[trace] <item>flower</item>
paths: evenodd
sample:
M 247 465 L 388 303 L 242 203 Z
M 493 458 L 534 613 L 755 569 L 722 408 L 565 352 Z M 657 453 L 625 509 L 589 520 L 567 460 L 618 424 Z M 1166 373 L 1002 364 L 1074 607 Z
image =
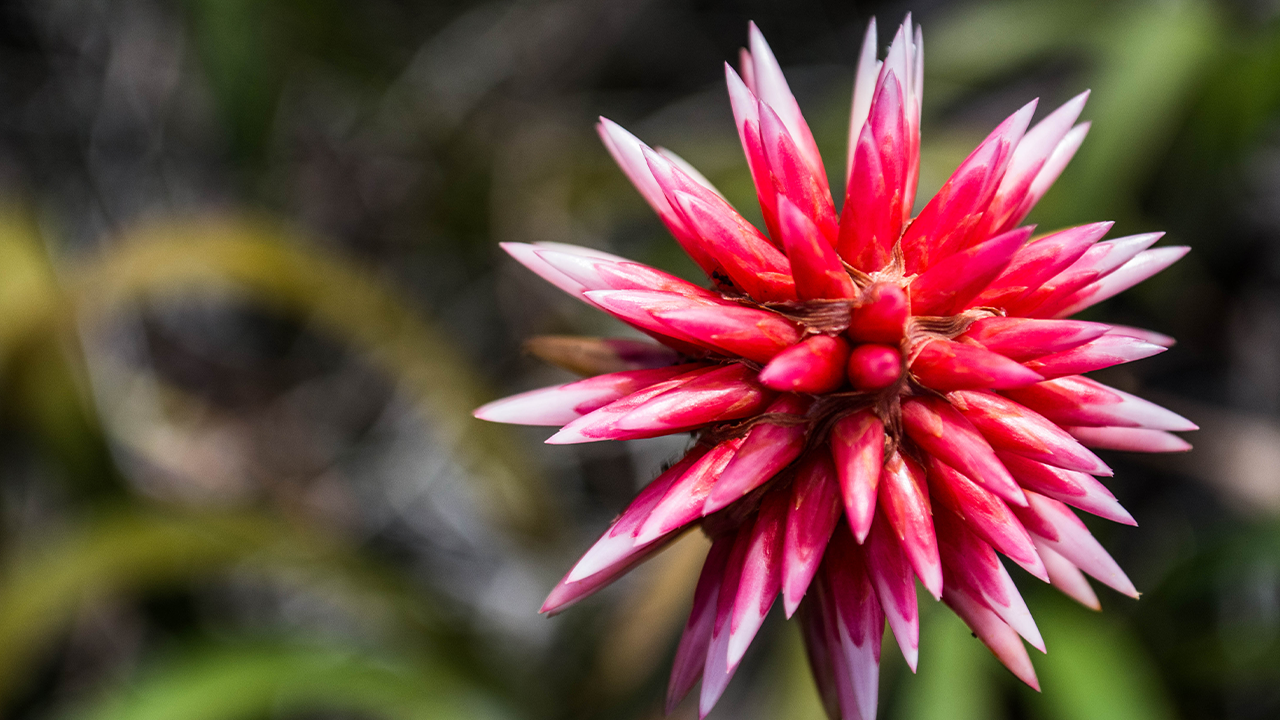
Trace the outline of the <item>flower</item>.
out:
M 541 610 L 556 613 L 611 582 L 695 524 L 712 539 L 674 664 L 668 695 L 669 710 L 701 679 L 700 713 L 707 714 L 725 688 L 778 594 L 788 617 L 798 612 L 816 681 L 831 717 L 872 719 L 876 710 L 880 644 L 886 620 L 913 671 L 918 657 L 917 577 L 930 594 L 946 603 L 1017 677 L 1038 687 L 1022 638 L 1043 652 L 1043 640 L 998 553 L 1091 608 L 1099 604 L 1084 574 L 1136 598 L 1135 587 L 1068 506 L 1132 526 L 1134 521 L 1098 479 L 1113 473 L 1088 447 L 1166 453 L 1191 447 L 1169 431 L 1195 430 L 1193 423 L 1165 409 L 1081 374 L 1163 352 L 1174 340 L 1149 330 L 1063 319 L 1155 274 L 1186 254 L 1185 246 L 1150 249 L 1160 232 L 1102 241 L 1112 223 L 1083 225 L 1037 237 L 1021 221 L 1061 172 L 1087 134 L 1088 123 L 1075 124 L 1089 93 L 1080 94 L 1030 128 L 1034 100 L 1006 119 L 976 148 L 914 219 L 922 81 L 921 35 L 908 16 L 880 61 L 874 20 L 869 26 L 856 75 L 843 207 L 837 213 L 813 137 L 767 43 L 753 24 L 738 72 L 725 65 L 734 116 L 760 202 L 766 232 L 745 221 L 703 177 L 671 152 L 652 149 L 605 118 L 598 129 L 608 150 L 713 285 L 708 290 L 644 265 L 594 250 L 551 243 L 504 245 L 509 254 L 542 277 L 658 341 L 540 339 L 533 350 L 596 376 L 491 402 L 474 414 L 491 421 L 563 427 L 547 442 L 561 444 L 693 433 L 694 447 L 644 489 L 554 589 Z

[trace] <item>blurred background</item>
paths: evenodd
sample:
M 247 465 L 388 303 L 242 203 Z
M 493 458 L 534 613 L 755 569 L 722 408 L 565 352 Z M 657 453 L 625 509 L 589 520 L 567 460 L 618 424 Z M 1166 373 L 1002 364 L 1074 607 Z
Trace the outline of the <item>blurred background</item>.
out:
M 925 602 L 920 673 L 913 677 L 886 643 L 880 716 L 891 720 L 1273 718 L 1280 713 L 1280 5 L 1272 0 L 1130 0 L 1126 2 L 832 2 L 506 0 L 421 3 L 404 0 L 7 0 L 0 7 L 0 714 L 14 719 L 659 718 L 665 680 L 706 542 L 694 534 L 600 595 L 553 619 L 535 614 L 545 594 L 681 440 L 545 448 L 546 430 L 487 426 L 469 417 L 472 407 L 501 395 L 571 378 L 520 351 L 533 334 L 619 334 L 622 330 L 506 259 L 497 242 L 563 241 L 609 250 L 694 278 L 697 273 L 598 143 L 592 125 L 601 114 L 692 161 L 751 219 L 759 215 L 721 79 L 754 18 L 774 47 L 827 158 L 843 158 L 853 71 L 865 22 L 877 14 L 883 41 L 909 9 L 924 26 L 926 73 L 922 198 L 928 197 L 990 127 L 1034 96 L 1042 114 L 1087 87 L 1092 135 L 1032 218 L 1044 230 L 1110 218 L 1118 235 L 1161 229 L 1194 252 L 1167 272 L 1091 312 L 1094 318 L 1153 328 L 1180 338 L 1174 350 L 1102 378 L 1166 404 L 1202 425 L 1188 456 L 1106 456 L 1118 473 L 1111 486 L 1141 527 L 1091 525 L 1145 594 L 1138 603 L 1101 588 L 1102 615 L 1072 605 L 1015 569 L 1050 649 L 1035 659 L 1045 693 L 1020 687 L 951 614 Z M 821 718 L 795 629 L 774 614 L 713 718 Z

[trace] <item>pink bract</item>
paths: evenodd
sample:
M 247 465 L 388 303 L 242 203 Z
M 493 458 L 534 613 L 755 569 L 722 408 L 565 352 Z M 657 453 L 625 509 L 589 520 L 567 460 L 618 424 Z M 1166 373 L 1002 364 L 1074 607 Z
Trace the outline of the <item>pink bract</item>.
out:
M 856 75 L 844 197 L 836 210 L 821 156 L 776 60 L 754 24 L 739 70 L 726 66 L 731 104 L 766 226 L 757 230 L 681 159 L 649 147 L 607 119 L 598 128 L 607 149 L 711 283 L 707 289 L 603 252 L 550 243 L 504 246 L 513 257 L 550 282 L 651 337 L 651 353 L 627 343 L 627 369 L 499 400 L 475 411 L 484 420 L 564 427 L 548 442 L 572 443 L 693 433 L 689 453 L 646 487 L 552 592 L 541 611 L 555 613 L 598 590 L 696 524 L 712 541 L 673 668 L 667 704 L 672 707 L 701 679 L 700 712 L 712 710 L 778 595 L 800 622 L 818 686 L 831 717 L 872 720 L 876 710 L 881 635 L 887 622 L 913 671 L 918 658 L 919 620 L 914 580 L 951 607 L 1016 676 L 1038 686 L 1023 640 L 1043 650 L 1041 636 L 998 553 L 1092 608 L 1098 601 L 1082 573 L 1133 597 L 1133 586 L 1068 506 L 1130 525 L 1134 520 L 1097 479 L 1112 472 L 1089 448 L 1166 452 L 1190 448 L 1170 431 L 1195 430 L 1194 424 L 1165 409 L 1079 374 L 1163 352 L 1172 340 L 1144 330 L 1062 319 L 1146 279 L 1179 259 L 1187 248 L 1151 248 L 1159 233 L 1102 241 L 1111 224 L 1094 223 L 1038 236 L 1020 223 L 1070 160 L 1089 128 L 1077 120 L 1088 94 L 1082 93 L 1031 126 L 1035 101 L 1016 111 L 987 137 L 913 218 L 920 149 L 921 34 L 908 17 L 879 61 L 874 20 L 868 30 Z M 625 345 L 593 340 L 596 350 Z

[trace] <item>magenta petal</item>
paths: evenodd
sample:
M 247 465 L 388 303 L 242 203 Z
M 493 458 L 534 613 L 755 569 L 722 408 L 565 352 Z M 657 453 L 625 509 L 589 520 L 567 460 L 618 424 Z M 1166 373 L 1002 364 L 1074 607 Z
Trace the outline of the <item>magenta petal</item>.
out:
M 692 363 L 678 366 L 610 373 L 570 383 L 529 391 L 491 402 L 475 410 L 472 414 L 479 419 L 496 422 L 531 425 L 563 425 L 625 396 L 682 374 L 698 367 Z
M 1106 334 L 1131 337 L 1160 346 L 1168 348 L 1173 347 L 1176 343 L 1176 339 L 1164 334 L 1150 330 L 1121 325 L 1111 325 Z
M 970 305 L 1007 308 L 1011 311 L 1022 304 L 1019 299 L 1038 290 L 1041 285 L 1072 265 L 1112 228 L 1113 222 L 1100 222 L 1059 231 L 1033 240 L 1019 249 L 1005 270 Z
M 796 292 L 801 300 L 848 298 L 854 296 L 855 288 L 852 280 L 844 268 L 838 255 L 811 220 L 786 197 L 779 197 L 778 202 L 778 218 L 782 242 L 790 262 L 790 268 L 795 280 Z
M 669 682 L 666 700 L 666 711 L 669 715 L 702 675 L 714 627 L 718 594 L 726 565 L 734 543 L 734 536 L 726 535 L 714 541 L 705 561 L 695 590 L 691 610 L 677 649 Z
M 772 394 L 756 384 L 753 371 L 742 365 L 734 364 L 708 373 L 648 401 L 617 420 L 612 426 L 620 433 L 615 439 L 656 436 L 697 427 L 710 423 L 746 417 L 763 408 L 772 398 Z
M 1069 350 L 1078 347 L 1107 333 L 1110 326 L 1100 323 L 1069 320 L 1052 320 L 1008 317 L 990 317 L 979 320 L 969 327 L 961 338 L 979 343 L 987 349 L 1019 362 Z
M 1007 267 L 1017 251 L 1025 244 L 1034 228 L 1026 227 L 1010 231 L 941 260 L 911 282 L 911 304 L 913 315 L 950 315 L 960 312 L 986 289 Z
M 879 81 L 868 120 L 855 139 L 852 171 L 848 179 L 837 244 L 841 256 L 852 265 L 866 272 L 878 270 L 888 262 L 894 245 L 900 236 L 904 219 L 910 208 L 903 209 L 910 177 L 907 153 L 908 131 L 900 79 L 891 71 Z
M 1129 579 L 1078 518 L 1064 504 L 1028 490 L 1029 507 L 1013 509 L 1033 538 L 1061 555 L 1086 573 L 1103 583 L 1130 597 L 1137 598 L 1138 593 Z
M 1081 257 L 1060 273 L 1030 288 L 1027 293 L 1005 304 L 1005 308 L 1009 314 L 1033 317 L 1053 317 L 1067 299 L 1083 288 L 1120 267 L 1158 240 L 1164 233 L 1150 233 L 1119 238 L 1094 244 Z
M 956 391 L 947 396 L 970 423 L 980 431 L 992 447 L 1022 455 L 1036 461 L 1067 469 L 1107 476 L 1114 474 L 1108 466 L 1057 425 L 1031 410 L 995 393 L 979 391 Z
M 1177 436 L 1165 431 L 1138 428 L 1118 427 L 1068 427 L 1063 428 L 1084 445 L 1095 448 L 1139 452 L 1154 452 L 1163 453 L 1188 451 L 1192 448 L 1191 444 Z
M 1189 431 L 1198 429 L 1195 424 L 1175 413 L 1141 398 L 1083 377 L 1074 376 L 1055 379 L 1022 388 L 1004 390 L 1002 394 L 1031 409 L 1049 420 L 1062 426 L 1116 427 L 1140 427 L 1154 430 Z
M 771 49 L 754 23 L 749 23 L 749 35 L 750 51 L 743 54 L 744 60 L 750 60 L 750 64 L 743 62 L 743 68 L 750 76 L 749 86 L 761 101 L 772 108 L 785 126 L 788 134 L 795 144 L 797 151 L 814 176 L 826 188 L 826 174 L 816 143 Z
M 1027 367 L 1039 373 L 1047 379 L 1069 375 L 1076 375 L 1152 356 L 1163 352 L 1168 348 L 1130 337 L 1108 334 L 1073 349 L 1041 357 L 1025 363 Z
M 693 368 L 668 380 L 651 385 L 586 414 L 565 425 L 560 431 L 547 440 L 548 444 L 566 444 L 608 439 L 617 432 L 613 424 L 639 406 L 670 390 L 681 387 L 698 378 L 719 370 L 718 366 L 695 364 Z
M 880 508 L 912 566 L 927 590 L 937 598 L 941 596 L 943 580 L 924 471 L 913 461 L 895 452 L 885 460 L 879 484 L 879 502 Z
M 712 487 L 729 461 L 742 443 L 742 438 L 735 438 L 721 443 L 702 456 L 673 482 L 639 528 L 633 531 L 634 542 L 637 546 L 646 544 L 661 536 L 669 534 L 703 516 L 702 508 Z
M 672 195 L 672 200 L 696 235 L 703 251 L 716 259 L 732 284 L 756 300 L 763 302 L 783 302 L 797 299 L 794 281 L 787 258 L 724 201 L 718 198 L 711 200 L 676 191 Z
M 1040 688 L 1030 658 L 1017 632 L 1007 624 L 992 610 L 963 592 L 949 588 L 942 599 L 971 629 L 978 638 L 1015 676 L 1038 692 Z
M 1085 576 L 1075 565 L 1041 541 L 1036 541 L 1036 547 L 1046 566 L 1051 584 L 1072 599 L 1093 610 L 1101 610 L 1101 604 Z
M 1062 301 L 1063 306 L 1050 310 L 1047 303 L 1043 310 L 1038 308 L 1036 312 L 1052 312 L 1055 316 L 1062 317 L 1068 316 L 1112 297 L 1162 271 L 1183 257 L 1191 248 L 1184 246 L 1171 246 L 1144 251 L 1121 267 Z
M 1002 122 L 966 159 L 914 220 L 901 239 L 907 273 L 921 273 L 938 261 L 967 246 L 969 238 L 990 202 L 1002 178 L 1014 148 L 1022 137 L 1036 106 L 1035 100 Z
M 863 410 L 842 418 L 833 425 L 829 439 L 847 517 L 852 531 L 860 544 L 867 536 L 875 514 L 877 490 L 882 467 L 885 434 L 883 423 L 871 410 Z
M 841 338 L 825 335 L 814 335 L 776 354 L 759 374 L 759 381 L 773 390 L 819 394 L 832 391 L 844 384 L 850 351 L 848 343 Z
M 1002 500 L 936 458 L 930 457 L 928 471 L 931 496 L 963 522 L 966 528 L 1037 577 L 1047 582 L 1048 578 L 1041 560 L 1036 553 L 1030 536 L 1006 504 Z
M 1005 500 L 1017 505 L 1025 505 L 1026 501 L 1019 487 L 980 432 L 950 403 L 942 399 L 921 397 L 908 400 L 902 404 L 902 418 L 907 435 L 926 452 L 962 473 L 981 486 Z
M 877 514 L 865 543 L 869 573 L 875 585 L 878 597 L 887 619 L 905 659 L 912 672 L 916 671 L 919 652 L 919 617 L 914 577 L 910 564 L 884 516 Z
M 833 537 L 823 567 L 826 583 L 826 599 L 834 609 L 834 623 L 839 641 L 838 647 L 845 675 L 841 696 L 841 704 L 846 717 L 874 718 L 878 699 L 879 662 L 885 619 L 867 570 L 863 548 L 858 546 L 850 533 L 838 529 Z
M 840 515 L 839 491 L 835 468 L 829 455 L 823 452 L 815 452 L 796 471 L 791 490 L 791 498 L 786 521 L 786 532 L 782 565 L 782 587 L 786 616 L 791 617 L 801 602 L 817 570 L 825 549 Z
M 936 516 L 940 549 L 944 564 L 947 589 L 958 589 L 993 611 L 1020 635 L 1041 652 L 1045 651 L 1043 639 L 1021 595 L 991 546 L 969 531 L 960 519 L 943 510 Z M 1047 573 L 1043 579 L 1048 582 Z
M 784 549 L 790 493 L 780 489 L 768 493 L 763 500 L 751 533 L 751 540 L 744 563 L 733 608 L 733 613 L 727 650 L 730 671 L 738 665 L 763 622 L 781 589 Z
M 769 480 L 799 456 L 804 447 L 808 426 L 802 422 L 790 423 L 762 423 L 751 428 L 733 459 L 724 469 L 706 501 L 703 513 L 708 514 L 724 508 L 741 498 Z M 810 403 L 801 397 L 787 394 L 781 396 L 766 409 L 766 414 L 778 414 L 800 420 Z
M 1000 186 L 985 215 L 978 236 L 991 235 L 1008 230 L 1018 223 L 1030 208 L 1024 204 L 1038 175 L 1066 135 L 1081 112 L 1090 92 L 1086 90 L 1055 110 L 1026 132 L 1015 150 Z
M 758 110 L 760 121 L 759 132 L 779 199 L 784 197 L 793 203 L 815 226 L 828 245 L 835 246 L 838 230 L 838 222 L 825 176 L 821 177 L 803 160 L 796 145 L 776 112 L 769 105 L 761 103 Z M 781 214 L 778 210 L 779 231 L 781 231 Z
M 997 455 L 1020 484 L 1026 488 L 1107 519 L 1132 526 L 1137 524 L 1131 516 L 1099 481 L 1091 475 L 1042 464 L 1016 454 L 997 451 Z
M 910 365 L 911 372 L 921 384 L 940 392 L 964 389 L 999 389 L 1021 387 L 1039 382 L 1044 379 L 1037 373 L 1002 355 L 988 351 L 978 346 L 938 339 L 927 342 L 916 354 Z
M 902 287 L 894 283 L 883 282 L 874 284 L 864 292 L 862 304 L 853 311 L 848 332 L 849 337 L 859 342 L 882 343 L 897 346 L 904 337 L 906 321 L 909 315 L 909 304 L 906 293 Z
M 753 536 L 753 523 L 747 522 L 737 531 L 725 568 L 715 605 L 715 616 L 711 640 L 707 652 L 699 701 L 699 715 L 704 718 L 709 713 L 723 693 L 736 670 L 736 665 L 730 666 L 728 662 L 728 650 L 730 639 L 733 611 L 747 555 Z
M 636 539 L 641 527 L 661 500 L 666 496 L 672 485 L 684 476 L 707 452 L 707 448 L 694 448 L 677 463 L 649 483 L 620 515 L 596 543 L 583 555 L 566 576 L 565 582 L 579 582 L 597 574 L 608 571 L 645 549 L 649 543 L 637 544 Z
M 794 325 L 777 314 L 741 306 L 707 306 L 652 310 L 651 314 L 658 324 L 669 333 L 688 338 L 701 345 L 758 362 L 767 363 L 799 340 L 801 334 Z

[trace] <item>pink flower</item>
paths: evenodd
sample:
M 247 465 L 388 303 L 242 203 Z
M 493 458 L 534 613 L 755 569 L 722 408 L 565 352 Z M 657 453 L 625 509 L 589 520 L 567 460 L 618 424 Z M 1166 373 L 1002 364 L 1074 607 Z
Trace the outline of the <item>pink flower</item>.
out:
M 1134 520 L 1096 478 L 1113 473 L 1088 447 L 1156 452 L 1190 449 L 1173 431 L 1195 430 L 1194 424 L 1169 411 L 1080 374 L 1163 352 L 1174 341 L 1151 331 L 1062 319 L 1150 277 L 1184 255 L 1185 247 L 1150 248 L 1160 233 L 1101 240 L 1112 224 L 1097 222 L 1036 237 L 1020 222 L 1061 172 L 1084 138 L 1089 124 L 1075 124 L 1088 93 L 1077 96 L 1028 129 L 1035 101 L 1005 119 L 970 155 L 916 217 L 911 217 L 918 174 L 922 36 L 907 17 L 882 60 L 877 60 L 875 23 L 868 28 L 855 83 L 844 202 L 837 212 L 816 145 L 769 47 L 753 24 L 739 71 L 725 67 L 735 119 L 762 207 L 764 233 L 745 220 L 695 171 L 669 152 L 653 150 L 607 119 L 598 126 L 605 146 L 711 282 L 712 290 L 603 252 L 556 244 L 506 245 L 508 252 L 540 276 L 645 333 L 660 344 L 607 340 L 584 343 L 596 366 L 619 370 L 501 400 L 475 411 L 486 421 L 563 426 L 547 442 L 561 444 L 693 433 L 693 449 L 646 487 L 552 592 L 541 610 L 556 613 L 611 582 L 695 524 L 713 539 L 671 675 L 668 703 L 673 706 L 701 679 L 701 713 L 715 705 L 778 594 L 789 617 L 798 610 L 816 680 L 832 717 L 875 717 L 881 637 L 886 620 L 913 671 L 919 654 L 915 579 L 954 610 L 1011 671 L 1034 688 L 1038 684 L 1022 639 L 1043 651 L 1041 636 L 997 552 L 1091 608 L 1099 604 L 1083 573 L 1136 598 L 1133 585 L 1068 506 L 1131 525 Z

